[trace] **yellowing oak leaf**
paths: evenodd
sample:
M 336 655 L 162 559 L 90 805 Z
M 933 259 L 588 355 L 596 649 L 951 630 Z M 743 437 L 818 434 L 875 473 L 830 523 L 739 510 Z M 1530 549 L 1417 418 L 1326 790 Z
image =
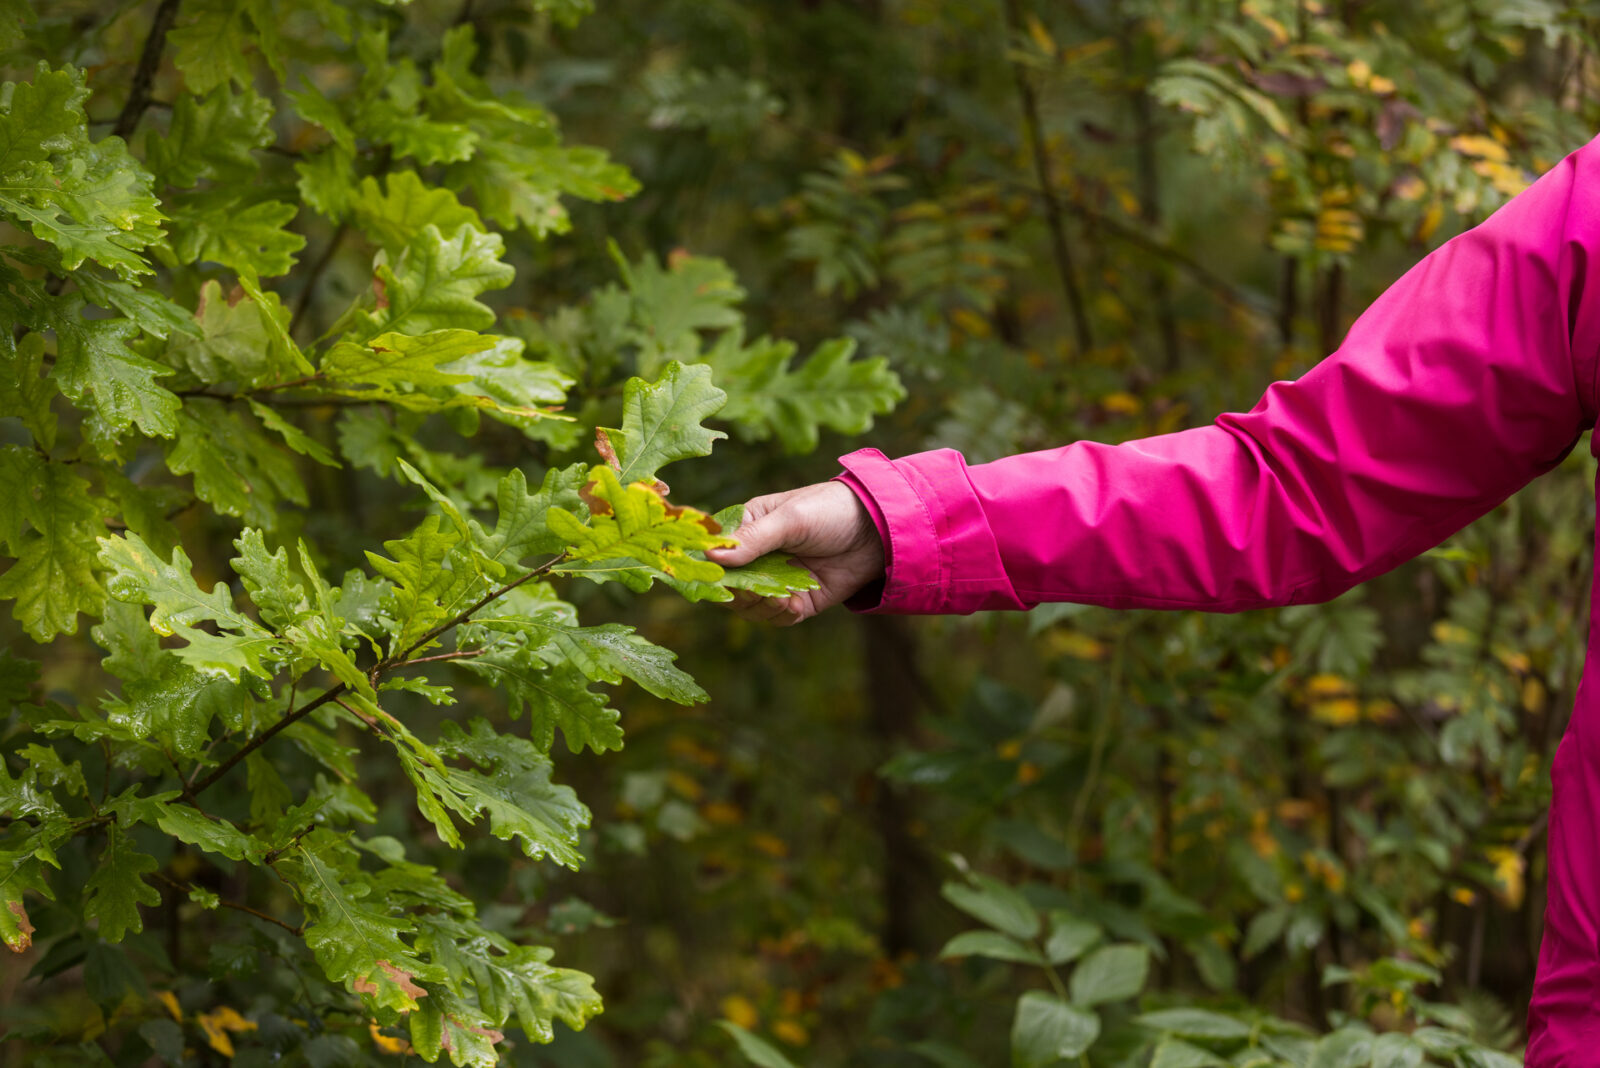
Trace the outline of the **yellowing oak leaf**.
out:
M 568 557 L 576 561 L 636 561 L 672 577 L 687 581 L 716 582 L 724 570 L 714 563 L 690 556 L 691 552 L 736 544 L 720 534 L 721 528 L 710 515 L 691 508 L 669 504 L 655 483 L 636 482 L 624 487 L 610 467 L 600 466 L 591 471 L 592 480 L 584 490 L 592 516 L 587 526 L 570 512 L 553 507 L 548 514 L 549 529 L 566 541 Z

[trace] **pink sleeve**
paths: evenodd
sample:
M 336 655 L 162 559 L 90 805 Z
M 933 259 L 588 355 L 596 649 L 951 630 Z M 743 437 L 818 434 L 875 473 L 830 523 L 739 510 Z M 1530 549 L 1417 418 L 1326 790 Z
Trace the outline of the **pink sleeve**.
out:
M 1562 459 L 1595 418 L 1596 351 L 1600 344 L 1600 267 L 1589 269 L 1590 253 L 1600 249 L 1600 144 L 1599 139 L 1569 157 L 1483 224 L 1431 253 L 1385 292 L 1355 324 L 1341 348 L 1296 382 L 1276 382 L 1247 414 L 1224 414 L 1213 425 L 1113 446 L 1086 441 L 970 467 L 954 450 L 936 450 L 892 461 L 869 449 L 842 458 L 848 484 L 873 503 L 893 562 L 879 602 L 865 610 L 900 613 L 962 613 L 1063 600 L 1116 607 L 1193 608 L 1224 611 L 1327 599 L 1435 545 Z

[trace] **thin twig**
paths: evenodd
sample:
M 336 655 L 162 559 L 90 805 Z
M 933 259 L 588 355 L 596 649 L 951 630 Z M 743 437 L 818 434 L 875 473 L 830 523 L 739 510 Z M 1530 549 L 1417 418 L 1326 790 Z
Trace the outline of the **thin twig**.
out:
M 1548 808 L 1525 830 L 1513 847 L 1513 851 L 1520 856 L 1526 855 L 1529 849 L 1538 838 L 1547 830 L 1549 821 L 1549 813 Z
M 244 904 L 219 898 L 218 903 L 222 906 L 254 917 L 276 925 L 297 936 L 303 935 L 305 928 L 293 926 L 282 920 Z M 157 880 L 182 893 L 192 893 L 193 886 L 171 878 L 157 871 L 154 876 Z
M 1072 806 L 1069 820 L 1067 841 L 1073 850 L 1079 850 L 1078 838 L 1086 818 L 1090 799 L 1097 785 L 1097 781 L 1110 737 L 1113 717 L 1120 709 L 1122 677 L 1127 636 L 1126 629 L 1118 632 L 1113 646 L 1111 660 L 1104 684 L 1105 699 L 1092 741 L 1089 764 L 1082 784 Z
M 142 116 L 151 103 L 150 91 L 155 74 L 160 65 L 167 35 L 175 21 L 181 0 L 163 0 L 155 14 L 133 77 L 129 95 L 112 131 L 113 135 L 125 139 L 134 132 Z
M 348 229 L 348 221 L 341 221 L 317 260 L 307 272 L 304 286 L 291 316 L 289 330 L 291 334 L 302 319 L 309 307 L 322 276 L 331 264 Z
M 475 658 L 481 656 L 486 650 L 481 650 L 460 651 L 429 656 L 402 661 L 392 665 L 393 669 L 408 667 L 435 662 L 456 661 Z
M 1020 100 L 1042 198 L 1053 251 L 1064 292 L 1072 316 L 1077 345 L 1080 355 L 1093 349 L 1093 335 L 1071 251 L 1066 239 L 1062 203 L 1055 186 L 1036 93 L 1022 64 L 1014 60 L 1010 63 Z M 1019 36 L 1023 31 L 1021 0 L 1006 0 L 1003 5 L 1008 39 Z
M 1144 229 L 1103 213 L 1076 199 L 1063 202 L 1064 209 L 1107 232 L 1110 236 L 1172 263 L 1191 276 L 1195 282 L 1211 290 L 1234 306 L 1243 308 L 1263 317 L 1272 317 L 1273 312 L 1263 299 L 1236 287 L 1187 253 L 1163 243 Z

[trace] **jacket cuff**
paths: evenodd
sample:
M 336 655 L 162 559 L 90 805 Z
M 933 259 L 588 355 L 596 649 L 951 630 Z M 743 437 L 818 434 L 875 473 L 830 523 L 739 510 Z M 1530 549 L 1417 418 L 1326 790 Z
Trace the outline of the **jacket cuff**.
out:
M 874 525 L 884 555 L 886 574 L 875 579 L 842 603 L 853 612 L 871 614 L 880 612 L 888 567 L 892 567 L 892 543 L 883 513 L 862 482 L 848 470 L 834 477 L 833 481 L 841 482 L 854 493 Z
M 848 603 L 852 610 L 893 614 L 965 614 L 984 609 L 1023 609 L 1029 607 L 1018 599 L 1006 575 L 997 547 L 961 455 L 953 450 L 935 450 L 892 461 L 875 449 L 864 449 L 839 458 L 847 474 L 839 478 L 863 500 L 883 539 L 887 567 L 881 593 L 868 587 Z

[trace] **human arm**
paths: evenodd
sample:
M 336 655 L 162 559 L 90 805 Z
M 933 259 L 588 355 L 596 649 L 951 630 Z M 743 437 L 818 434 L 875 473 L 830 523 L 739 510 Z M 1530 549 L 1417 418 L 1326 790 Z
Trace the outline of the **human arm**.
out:
M 957 613 L 1065 600 L 1119 607 L 1194 608 L 1223 611 L 1326 599 L 1433 546 L 1560 461 L 1594 420 L 1596 358 L 1600 338 L 1600 143 L 1574 153 L 1483 224 L 1434 251 L 1385 292 L 1354 325 L 1341 348 L 1298 381 L 1275 383 L 1248 413 L 1223 415 L 1213 425 L 1114 446 L 1085 442 L 969 467 L 958 453 L 943 449 L 891 461 L 869 450 L 843 458 L 848 474 L 882 516 L 890 565 L 876 612 Z

